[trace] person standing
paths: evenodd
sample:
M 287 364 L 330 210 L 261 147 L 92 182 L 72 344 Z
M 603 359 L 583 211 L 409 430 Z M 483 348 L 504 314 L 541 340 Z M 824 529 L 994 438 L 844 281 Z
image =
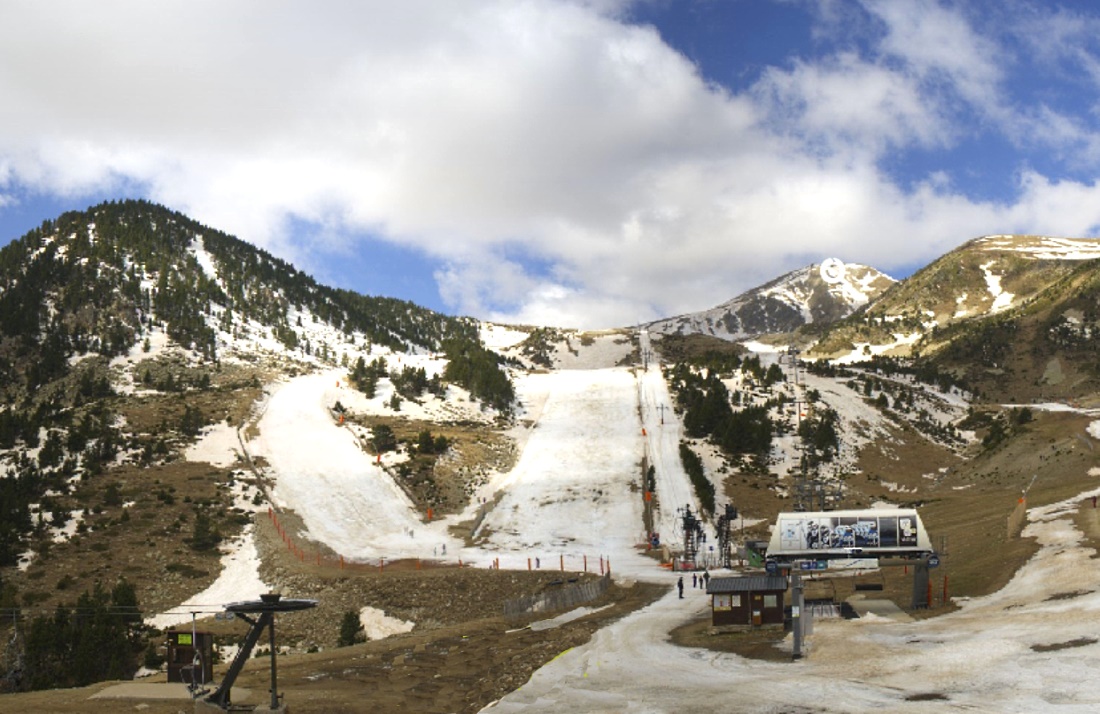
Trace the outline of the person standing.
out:
M 710 579 L 709 570 L 705 570 L 703 576 L 704 584 L 704 588 L 709 587 L 709 581 Z
M 684 581 L 682 575 L 679 579 L 677 584 L 679 593 L 679 598 L 683 600 Z
M 693 573 L 693 583 L 692 587 L 694 588 L 698 587 L 697 577 L 695 573 Z

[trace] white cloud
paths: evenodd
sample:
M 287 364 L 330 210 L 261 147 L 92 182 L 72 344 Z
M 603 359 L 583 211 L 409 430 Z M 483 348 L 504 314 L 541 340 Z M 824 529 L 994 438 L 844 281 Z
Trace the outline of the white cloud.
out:
M 975 31 L 962 10 L 945 7 L 935 0 L 864 0 L 865 7 L 885 24 L 886 33 L 881 42 L 881 52 L 901 61 L 906 69 L 927 83 L 945 83 L 962 98 L 976 106 L 996 107 L 1000 103 L 998 90 L 1004 78 L 1003 64 L 1010 59 L 996 43 Z
M 894 146 L 922 145 L 929 146 L 946 144 L 953 131 L 948 120 L 941 116 L 935 101 L 922 94 L 917 81 L 903 73 L 865 61 L 853 53 L 846 52 L 815 65 L 799 60 L 789 72 L 774 67 L 765 72 L 755 91 L 762 101 L 771 105 L 773 118 L 805 136 L 813 143 L 830 151 L 868 151 L 876 155 Z
M 289 227 L 292 217 L 321 224 L 319 249 L 334 254 L 354 249 L 355 235 L 367 232 L 424 251 L 445 266 L 435 276 L 445 302 L 462 313 L 589 327 L 607 326 L 710 307 L 781 273 L 831 254 L 889 269 L 933 257 L 975 235 L 1015 229 L 1076 234 L 1096 224 L 1092 184 L 1050 181 L 1035 173 L 1022 173 L 1018 201 L 998 205 L 965 199 L 949 169 L 910 189 L 899 188 L 876 164 L 893 150 L 951 148 L 967 130 L 954 115 L 957 102 L 976 108 L 993 124 L 1030 121 L 1079 146 L 1091 140 L 1082 124 L 1053 110 L 1013 113 L 1001 90 L 1006 77 L 996 45 L 956 12 L 932 3 L 866 2 L 878 28 L 876 45 L 770 68 L 752 90 L 738 95 L 705 82 L 693 64 L 664 44 L 655 29 L 625 24 L 626 1 L 506 0 L 296 4 L 116 1 L 9 5 L 0 34 L 0 191 L 18 185 L 71 196 L 126 182 L 146 186 L 150 197 L 307 266 L 320 259 Z

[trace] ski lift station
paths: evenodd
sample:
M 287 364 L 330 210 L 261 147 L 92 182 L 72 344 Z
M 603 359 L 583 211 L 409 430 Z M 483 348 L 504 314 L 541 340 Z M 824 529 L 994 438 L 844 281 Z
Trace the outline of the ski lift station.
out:
M 779 514 L 768 545 L 767 562 L 782 564 L 798 559 L 824 560 L 846 558 L 924 558 L 933 554 L 930 538 L 915 509 L 875 509 L 817 512 L 792 512 Z

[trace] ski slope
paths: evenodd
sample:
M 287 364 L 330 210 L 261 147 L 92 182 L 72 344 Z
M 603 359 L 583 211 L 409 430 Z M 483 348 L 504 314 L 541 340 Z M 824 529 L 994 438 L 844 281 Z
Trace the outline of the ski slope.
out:
M 360 447 L 352 431 L 341 426 L 328 410 L 339 398 L 337 383 L 344 374 L 327 372 L 294 378 L 281 385 L 272 395 L 259 422 L 259 437 L 248 445 L 254 456 L 261 456 L 268 462 L 268 475 L 274 478 L 273 501 L 278 508 L 294 510 L 303 520 L 309 537 L 325 544 L 344 557 L 355 560 L 380 557 L 413 557 L 430 553 L 433 543 L 446 537 L 438 524 L 432 533 L 419 518 L 410 499 L 374 459 Z
M 258 423 L 259 435 L 247 445 L 254 457 L 262 457 L 274 486 L 272 497 L 277 508 L 295 511 L 305 523 L 303 537 L 324 543 L 346 559 L 363 561 L 418 557 L 524 569 L 530 561 L 579 571 L 589 561 L 592 572 L 608 560 L 616 571 L 636 577 L 668 577 L 653 560 L 641 555 L 636 545 L 644 543 L 642 464 L 645 456 L 657 467 L 660 530 L 671 535 L 675 530 L 676 509 L 695 500 L 678 458 L 679 430 L 658 365 L 641 372 L 621 367 L 578 369 L 515 375 L 516 388 L 522 404 L 520 450 L 515 467 L 482 492 L 489 509 L 476 534 L 478 545 L 467 547 L 448 533 L 449 525 L 473 518 L 479 505 L 474 503 L 462 513 L 427 522 L 388 473 L 359 445 L 357 436 L 334 419 L 330 408 L 339 400 L 349 404 L 348 390 L 339 385 L 345 373 L 334 371 L 297 377 L 278 385 L 267 402 Z
M 637 570 L 635 544 L 645 542 L 642 517 L 641 466 L 643 439 L 637 411 L 635 377 L 624 368 L 573 370 L 522 377 L 523 391 L 545 393 L 543 404 L 516 466 L 501 484 L 501 500 L 486 517 L 478 534 L 487 534 L 486 553 L 502 553 L 501 566 L 524 567 L 528 556 L 560 562 L 561 556 L 598 558 L 605 555 L 619 565 Z M 651 559 L 643 564 L 653 568 Z
M 674 549 L 683 547 L 683 531 L 678 511 L 686 506 L 690 506 L 692 513 L 699 515 L 698 503 L 688 477 L 683 468 L 679 453 L 679 447 L 682 437 L 682 429 L 673 409 L 670 395 L 659 365 L 652 364 L 639 377 L 639 390 L 641 409 L 646 436 L 646 455 L 655 469 L 657 507 L 654 514 L 654 529 L 660 536 L 662 543 L 670 546 Z

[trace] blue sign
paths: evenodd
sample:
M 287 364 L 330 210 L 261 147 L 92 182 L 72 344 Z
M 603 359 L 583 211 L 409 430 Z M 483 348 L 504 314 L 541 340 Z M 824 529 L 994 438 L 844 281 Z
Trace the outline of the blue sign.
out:
M 767 561 L 765 564 L 765 568 L 766 572 L 773 575 L 778 572 L 778 563 L 774 561 Z
M 927 559 L 927 564 L 929 568 L 937 567 L 941 564 L 937 554 L 931 554 Z

